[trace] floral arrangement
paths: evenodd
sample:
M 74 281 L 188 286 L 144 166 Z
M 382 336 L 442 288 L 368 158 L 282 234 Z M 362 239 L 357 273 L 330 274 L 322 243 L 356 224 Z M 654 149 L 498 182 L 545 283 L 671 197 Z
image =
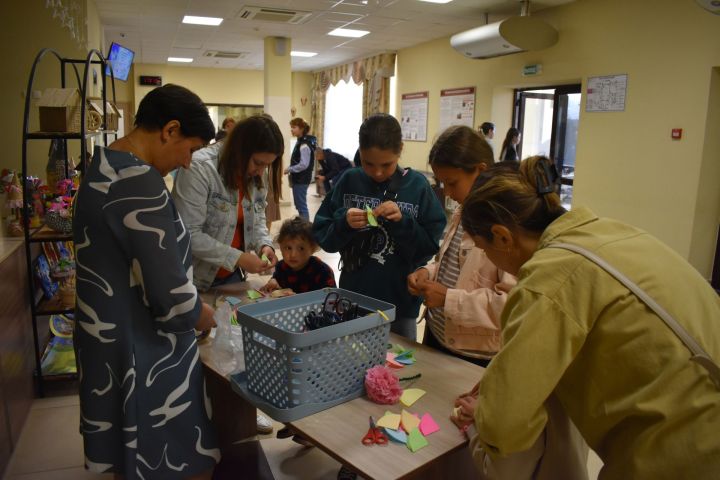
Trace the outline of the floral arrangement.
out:
M 367 370 L 365 378 L 365 385 L 367 394 L 370 400 L 380 404 L 395 404 L 402 394 L 403 390 L 400 385 L 399 380 L 390 369 L 382 365 L 378 365 Z

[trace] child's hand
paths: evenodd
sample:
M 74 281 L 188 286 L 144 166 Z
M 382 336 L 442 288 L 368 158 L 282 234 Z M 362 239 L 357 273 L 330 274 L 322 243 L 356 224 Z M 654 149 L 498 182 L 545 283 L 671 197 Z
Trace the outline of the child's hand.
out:
M 470 392 L 467 392 L 460 395 L 460 397 L 465 397 L 467 396 L 477 398 L 479 389 L 480 382 L 478 381 Z
M 267 272 L 269 270 L 277 264 L 278 260 L 276 256 L 273 248 L 267 245 L 263 246 L 260 252 L 262 261 L 264 255 L 268 262 Z
M 270 266 L 269 262 L 264 261 L 253 252 L 243 252 L 239 258 L 236 265 L 240 268 L 244 270 L 249 273 L 260 273 L 266 271 Z
M 407 284 L 408 290 L 411 295 L 420 296 L 421 294 L 420 287 L 419 289 L 421 283 L 429 279 L 429 272 L 426 268 L 421 268 L 408 275 L 407 280 Z
M 346 220 L 349 226 L 354 229 L 360 229 L 365 227 L 368 225 L 367 214 L 365 211 L 357 208 L 349 208 L 346 214 Z
M 419 284 L 418 289 L 420 290 L 420 294 L 424 299 L 424 303 L 428 308 L 444 307 L 447 291 L 447 287 L 435 281 L 425 280 Z
M 402 218 L 402 214 L 398 206 L 395 202 L 391 201 L 385 201 L 373 210 L 373 214 L 377 217 L 382 217 L 390 221 L 399 222 Z
M 269 294 L 274 291 L 280 288 L 279 284 L 278 283 L 275 278 L 271 278 L 267 283 L 267 284 L 260 288 L 259 291 L 265 294 Z

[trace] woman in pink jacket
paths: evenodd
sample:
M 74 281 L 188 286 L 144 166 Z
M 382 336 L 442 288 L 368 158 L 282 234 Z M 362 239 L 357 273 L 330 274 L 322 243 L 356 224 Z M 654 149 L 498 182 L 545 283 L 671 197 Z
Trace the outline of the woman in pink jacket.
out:
M 411 294 L 422 296 L 427 309 L 425 316 L 426 324 L 423 343 L 437 349 L 486 367 L 492 357 L 501 348 L 500 316 L 509 291 L 515 283 L 514 277 L 496 267 L 487 257 L 484 251 L 476 247 L 470 237 L 464 232 L 460 223 L 461 206 L 453 214 L 435 262 L 419 269 L 408 276 L 408 289 Z M 465 200 L 479 174 L 494 163 L 492 150 L 488 143 L 469 127 L 461 126 L 451 126 L 442 133 L 431 149 L 429 161 L 437 181 L 443 182 L 445 194 L 460 204 Z

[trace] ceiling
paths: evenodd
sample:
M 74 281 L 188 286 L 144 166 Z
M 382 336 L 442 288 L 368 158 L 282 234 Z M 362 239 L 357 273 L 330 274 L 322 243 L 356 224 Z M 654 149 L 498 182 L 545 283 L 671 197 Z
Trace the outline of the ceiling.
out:
M 489 23 L 519 13 L 521 2 L 517 0 L 455 0 L 446 4 L 429 3 L 417 0 L 95 0 L 108 45 L 114 41 L 135 51 L 135 63 L 166 64 L 168 57 L 192 57 L 194 62 L 176 65 L 203 67 L 249 69 L 263 69 L 264 38 L 272 35 L 292 38 L 292 50 L 318 52 L 316 56 L 308 58 L 292 57 L 292 71 L 307 71 L 321 69 L 383 52 L 394 51 L 466 30 L 486 23 L 486 12 Z M 295 24 L 242 19 L 238 15 L 246 5 L 311 12 L 302 24 Z M 181 24 L 184 15 L 219 17 L 225 19 L 220 26 L 202 26 Z M 367 30 L 371 33 L 358 39 L 329 36 L 328 32 L 339 27 Z M 531 12 L 568 3 L 575 0 L 538 0 L 531 2 Z M 208 51 L 241 52 L 240 58 L 226 59 L 206 56 Z

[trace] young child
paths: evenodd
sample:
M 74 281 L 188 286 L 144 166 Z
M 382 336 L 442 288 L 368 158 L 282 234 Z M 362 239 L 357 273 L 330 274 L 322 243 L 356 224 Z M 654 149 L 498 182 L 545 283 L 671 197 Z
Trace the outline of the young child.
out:
M 408 276 L 408 289 L 410 293 L 422 296 L 428 308 L 425 315 L 426 323 L 423 343 L 437 349 L 486 367 L 490 359 L 501 348 L 500 317 L 509 291 L 515 283 L 514 277 L 496 267 L 464 231 L 460 223 L 462 208 L 458 207 L 454 212 L 435 262 L 417 270 Z M 429 162 L 436 179 L 443 184 L 445 194 L 462 205 L 479 174 L 494 163 L 492 148 L 478 133 L 465 126 L 452 126 L 445 130 L 437 139 L 430 151 Z
M 277 240 L 282 252 L 282 260 L 277 263 L 273 276 L 265 286 L 260 289 L 264 293 L 269 293 L 280 288 L 290 288 L 296 293 L 303 293 L 327 287 L 336 287 L 334 272 L 329 266 L 313 255 L 318 249 L 318 245 L 313 236 L 312 225 L 307 219 L 299 216 L 292 219 L 286 220 L 282 225 Z
M 323 201 L 313 223 L 313 231 L 321 247 L 328 252 L 341 252 L 341 265 L 340 287 L 391 303 L 396 306 L 396 318 L 391 327 L 392 331 L 413 340 L 416 338 L 416 319 L 419 312 L 420 298 L 409 293 L 406 287 L 406 277 L 429 260 L 438 251 L 439 241 L 446 223 L 445 213 L 424 175 L 409 169 L 399 168 L 398 163 L 403 146 L 400 125 L 394 117 L 386 114 L 376 114 L 366 119 L 360 127 L 359 138 L 362 169 L 348 169 Z M 377 226 L 369 225 L 368 208 L 377 220 Z

